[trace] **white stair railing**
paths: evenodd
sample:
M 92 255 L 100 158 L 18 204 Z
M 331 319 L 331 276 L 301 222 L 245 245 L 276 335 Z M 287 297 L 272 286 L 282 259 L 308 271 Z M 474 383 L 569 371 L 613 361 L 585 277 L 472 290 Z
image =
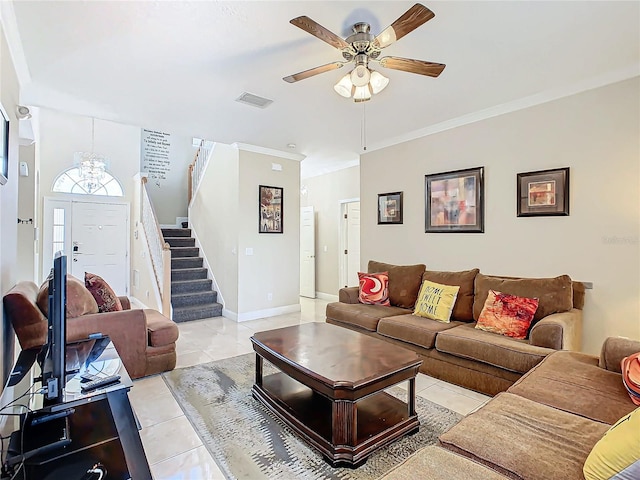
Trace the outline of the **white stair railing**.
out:
M 165 242 L 160 226 L 147 190 L 147 177 L 141 178 L 141 213 L 142 223 L 147 241 L 153 268 L 158 288 L 162 301 L 162 313 L 169 318 L 171 314 L 171 256 L 170 245 Z
M 201 141 L 193 161 L 188 168 L 188 204 L 190 204 L 196 190 L 198 186 L 205 167 L 213 147 L 214 143 L 210 141 L 202 140 Z

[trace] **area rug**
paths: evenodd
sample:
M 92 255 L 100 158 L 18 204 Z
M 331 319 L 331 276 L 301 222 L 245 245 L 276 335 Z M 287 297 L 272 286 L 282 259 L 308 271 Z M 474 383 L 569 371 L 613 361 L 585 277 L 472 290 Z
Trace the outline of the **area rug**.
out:
M 420 422 L 419 432 L 400 439 L 369 457 L 365 464 L 356 469 L 342 468 L 333 468 L 325 462 L 320 454 L 305 443 L 261 404 L 251 396 L 251 387 L 254 381 L 255 363 L 254 353 L 163 373 L 163 378 L 205 445 L 226 477 L 230 479 L 257 479 L 370 480 L 379 478 L 420 448 L 436 442 L 437 437 L 459 421 L 463 416 L 420 397 L 416 397 L 416 408 Z M 400 398 L 406 399 L 405 391 L 396 387 L 389 391 Z M 274 371 L 274 367 L 264 361 L 264 376 Z

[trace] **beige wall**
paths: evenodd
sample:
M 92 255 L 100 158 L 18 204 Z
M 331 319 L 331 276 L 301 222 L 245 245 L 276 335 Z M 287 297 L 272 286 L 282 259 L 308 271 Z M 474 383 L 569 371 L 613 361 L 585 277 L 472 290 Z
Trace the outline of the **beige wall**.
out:
M 238 214 L 239 152 L 232 146 L 216 143 L 199 186 L 189 208 L 189 219 L 193 233 L 196 237 L 201 248 L 201 254 L 205 257 L 218 288 L 218 292 L 224 303 L 225 310 L 238 313 L 238 235 L 239 229 Z
M 35 154 L 35 145 L 19 146 L 19 162 L 26 162 L 29 170 L 29 177 L 17 176 L 19 195 L 18 218 L 24 220 L 32 219 L 34 223 L 22 223 L 18 224 L 18 231 L 17 272 L 19 280 L 32 280 L 36 279 L 34 267 L 36 267 L 34 251 L 35 251 L 34 234 L 38 219 L 35 207 L 36 203 L 36 199 L 34 175 L 36 171 Z
M 4 295 L 19 279 L 16 266 L 17 252 L 17 244 L 18 184 L 18 158 L 19 154 L 18 139 L 18 121 L 15 115 L 15 110 L 19 97 L 19 86 L 15 69 L 10 56 L 4 30 L 0 27 L 0 102 L 10 121 L 9 144 L 9 163 L 8 182 L 4 185 L 0 185 L 0 292 Z M 0 373 L 4 373 L 5 368 L 11 368 L 12 364 L 11 351 L 12 339 L 8 332 L 8 326 L 3 323 L 3 327 L 0 331 L 0 346 L 2 350 L 0 357 Z M 0 316 L 4 323 L 3 307 L 0 303 Z
M 240 321 L 256 318 L 257 312 L 264 312 L 268 315 L 299 309 L 300 194 L 300 161 L 240 149 L 238 228 L 238 276 L 239 280 L 238 301 L 238 312 Z M 283 187 L 283 234 L 258 234 L 259 192 L 259 185 Z M 282 165 L 282 171 L 272 171 L 272 162 Z M 247 255 L 247 248 L 253 249 L 253 255 Z
M 314 206 L 316 222 L 316 291 L 320 294 L 337 295 L 339 288 L 339 233 L 341 205 L 340 201 L 359 198 L 360 194 L 360 167 L 356 166 L 319 176 L 304 179 L 300 181 L 307 191 L 301 195 L 301 206 Z
M 640 79 L 636 78 L 505 115 L 449 130 L 364 155 L 361 164 L 361 200 L 362 214 L 361 259 L 363 269 L 369 259 L 405 264 L 423 262 L 432 270 L 455 270 L 479 267 L 483 273 L 535 277 L 554 276 L 567 273 L 575 280 L 594 282 L 594 290 L 587 290 L 584 317 L 583 351 L 597 353 L 604 338 L 613 334 L 640 339 L 640 242 L 640 147 Z M 424 175 L 478 166 L 485 166 L 485 234 L 425 234 L 424 229 Z M 516 218 L 516 173 L 567 166 L 571 168 L 570 191 L 570 217 Z M 388 191 L 404 191 L 404 225 L 379 227 L 376 222 L 376 194 Z

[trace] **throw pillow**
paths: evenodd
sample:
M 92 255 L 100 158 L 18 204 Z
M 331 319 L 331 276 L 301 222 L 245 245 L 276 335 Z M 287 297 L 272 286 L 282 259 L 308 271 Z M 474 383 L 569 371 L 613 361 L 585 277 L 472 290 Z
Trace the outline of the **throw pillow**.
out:
M 567 275 L 563 275 L 553 278 L 513 278 L 490 276 L 478 273 L 475 279 L 475 294 L 473 310 L 474 318 L 477 320 L 486 300 L 489 289 L 523 297 L 539 299 L 539 305 L 534 318 L 534 324 L 541 319 L 551 314 L 568 311 L 573 308 L 573 291 L 571 278 Z
M 423 273 L 422 280 L 428 280 L 432 282 L 460 287 L 452 312 L 451 319 L 459 321 L 473 322 L 474 283 L 475 277 L 480 272 L 478 268 L 470 270 L 453 272 L 447 271 L 432 271 L 428 270 Z
M 442 322 L 449 323 L 460 287 L 445 285 L 425 280 L 422 284 L 415 306 L 414 315 L 424 317 Z
M 482 310 L 475 328 L 512 337 L 518 339 L 525 339 L 529 328 L 538 307 L 538 299 L 527 298 L 503 293 L 492 290 L 489 290 L 489 294 Z
M 388 272 L 372 273 L 368 273 L 358 272 L 359 282 L 359 303 L 389 306 L 390 305 L 388 289 Z
M 94 298 L 85 286 L 85 283 L 69 274 L 67 274 L 66 281 L 66 318 L 72 318 L 81 316 L 87 314 L 98 313 L 98 307 Z M 37 305 L 46 317 L 48 312 L 49 282 L 50 278 L 47 278 L 40 287 L 37 298 Z
M 100 313 L 116 311 L 122 311 L 123 307 L 120 300 L 117 295 L 109 285 L 105 282 L 103 278 L 95 274 L 85 272 L 85 285 L 96 301 Z
M 621 363 L 622 381 L 633 403 L 640 406 L 640 352 L 638 352 L 622 359 Z
M 394 306 L 410 309 L 414 307 L 418 292 L 421 286 L 422 279 L 422 275 L 425 270 L 425 264 L 409 265 L 396 265 L 370 260 L 368 263 L 368 273 L 383 272 L 387 272 L 389 280 L 389 296 L 390 304 Z
M 595 445 L 588 456 L 583 467 L 583 472 L 586 480 L 600 480 L 611 479 L 630 480 L 640 478 L 640 440 L 638 436 L 640 429 L 640 408 L 625 416 L 615 423 Z

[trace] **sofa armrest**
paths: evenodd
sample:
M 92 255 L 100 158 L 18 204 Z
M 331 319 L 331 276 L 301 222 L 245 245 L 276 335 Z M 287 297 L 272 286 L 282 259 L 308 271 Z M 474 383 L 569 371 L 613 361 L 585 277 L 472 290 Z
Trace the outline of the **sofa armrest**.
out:
M 359 303 L 359 287 L 346 287 L 339 290 L 339 302 L 344 303 L 351 304 L 355 304 Z
M 608 337 L 604 342 L 602 346 L 599 362 L 599 366 L 604 369 L 618 373 L 621 373 L 621 360 L 626 357 L 634 353 L 640 352 L 640 342 L 626 338 L 620 337 Z
M 120 296 L 118 297 L 124 310 L 130 310 L 131 308 L 131 304 L 130 300 L 128 296 Z
M 91 314 L 67 319 L 67 342 L 84 339 L 93 333 L 100 333 L 109 336 L 131 378 L 137 378 L 145 374 L 146 364 L 146 353 L 148 340 L 146 312 L 141 309 Z
M 565 350 L 580 351 L 581 347 L 582 333 L 582 310 L 574 308 L 566 312 L 557 313 L 546 316 L 535 324 L 531 330 L 529 337 L 531 345 L 549 348 L 557 350 Z

